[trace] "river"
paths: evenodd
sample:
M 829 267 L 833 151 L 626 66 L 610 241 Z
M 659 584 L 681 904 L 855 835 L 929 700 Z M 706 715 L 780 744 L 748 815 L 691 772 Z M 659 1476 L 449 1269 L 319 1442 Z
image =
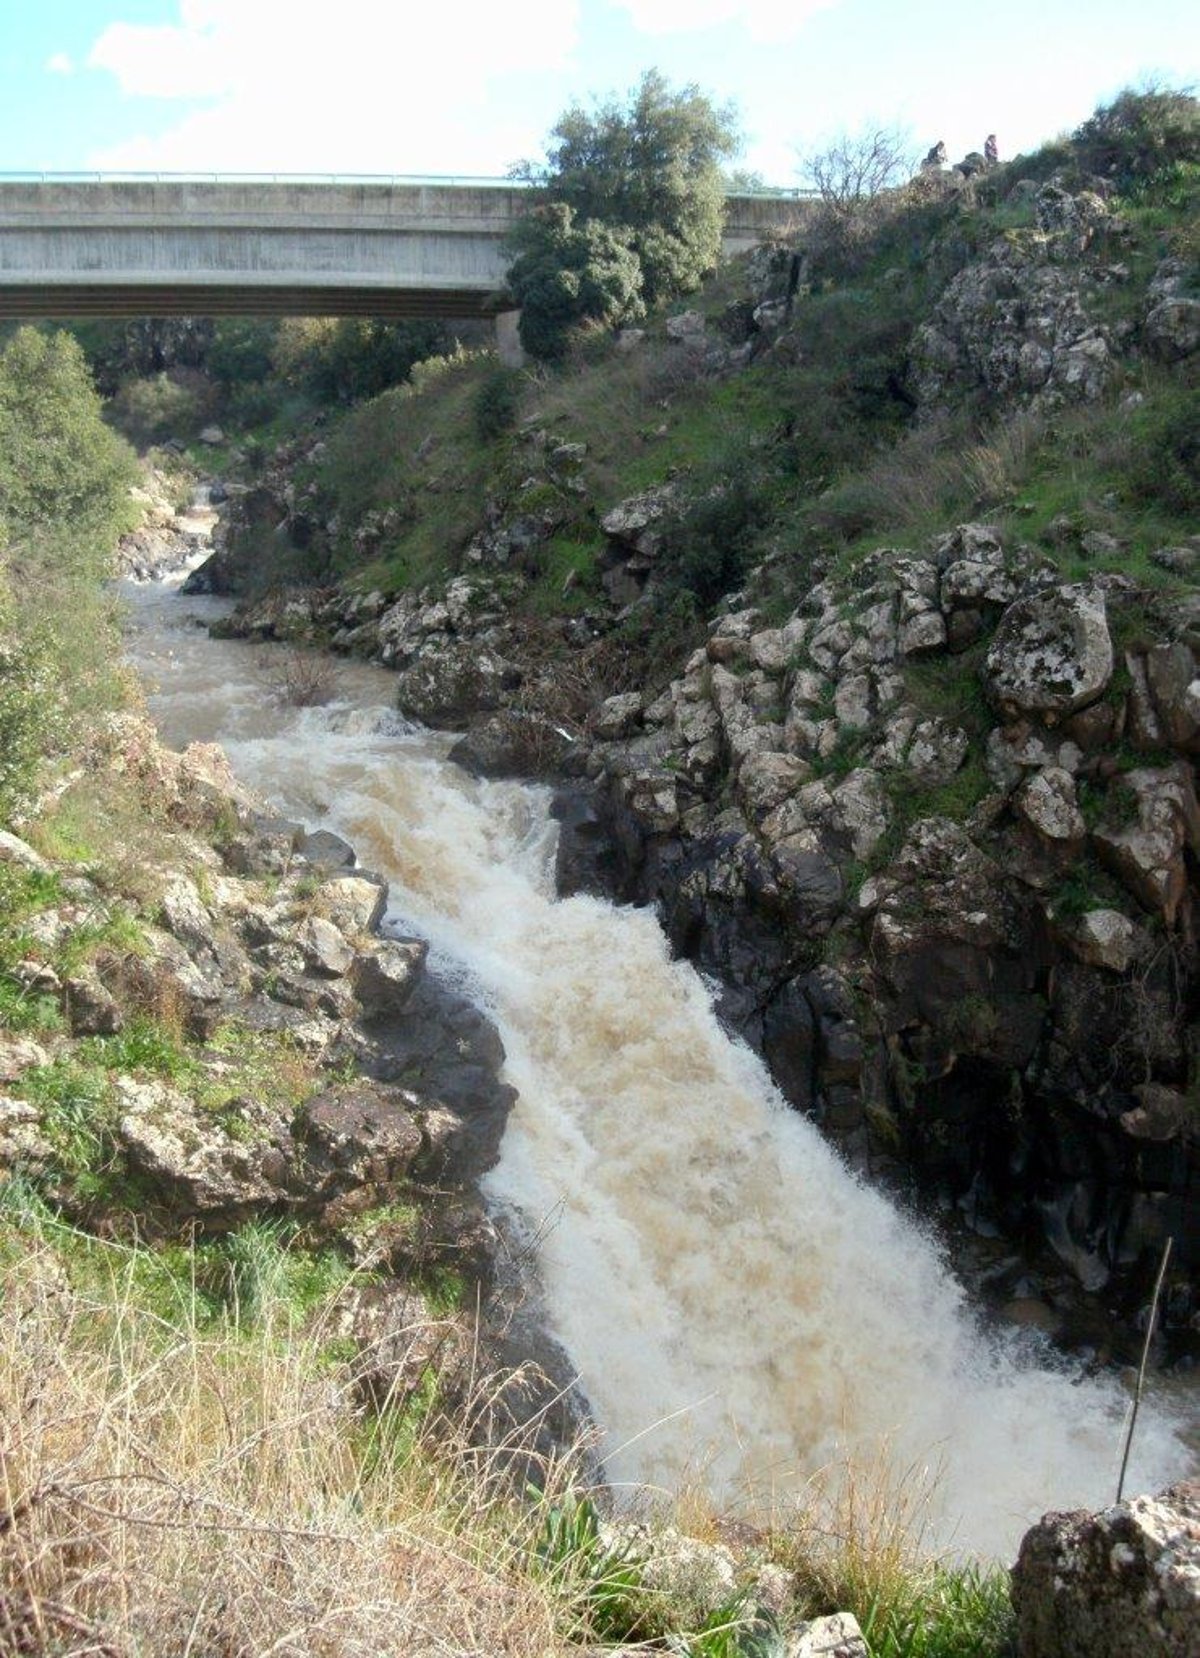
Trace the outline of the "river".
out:
M 1049 1507 L 1104 1506 L 1113 1496 L 1126 1397 L 1113 1380 L 1081 1378 L 1026 1337 L 983 1335 L 931 1239 L 847 1171 L 808 1122 L 781 1102 L 756 1056 L 721 1032 L 704 982 L 671 955 L 653 913 L 554 893 L 555 830 L 545 789 L 472 779 L 445 759 L 451 740 L 409 725 L 390 708 L 392 680 L 382 669 L 337 663 L 334 702 L 296 710 L 271 695 L 257 649 L 210 639 L 202 626 L 216 601 L 181 599 L 173 584 L 126 585 L 130 655 L 150 689 L 149 706 L 168 744 L 218 740 L 240 776 L 294 818 L 343 834 L 390 883 L 390 922 L 430 940 L 432 965 L 461 985 L 498 1025 L 507 1053 L 506 1077 L 520 1093 L 485 1193 L 492 1204 L 518 1213 L 538 1239 L 537 1262 L 549 1322 L 570 1357 L 599 1428 L 608 1477 L 620 1489 L 701 1487 L 717 1504 L 757 1515 L 805 1503 L 817 1481 L 852 1463 L 868 1485 L 883 1477 L 923 1509 L 926 1541 L 960 1551 L 1008 1558 L 1026 1525 Z M 1152 1489 L 1184 1474 L 1190 1460 L 1164 1404 L 1142 1412 L 1127 1490 Z

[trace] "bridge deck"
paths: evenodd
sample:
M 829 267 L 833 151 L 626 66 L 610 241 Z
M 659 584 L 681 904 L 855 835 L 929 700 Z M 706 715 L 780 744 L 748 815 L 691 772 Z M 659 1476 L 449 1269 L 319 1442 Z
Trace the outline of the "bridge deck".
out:
M 372 181 L 137 179 L 14 180 L 0 175 L 0 317 L 216 314 L 418 316 L 468 317 L 495 313 L 509 257 L 506 237 L 534 197 L 511 182 Z M 730 196 L 725 244 L 729 253 L 795 228 L 806 206 L 792 197 Z

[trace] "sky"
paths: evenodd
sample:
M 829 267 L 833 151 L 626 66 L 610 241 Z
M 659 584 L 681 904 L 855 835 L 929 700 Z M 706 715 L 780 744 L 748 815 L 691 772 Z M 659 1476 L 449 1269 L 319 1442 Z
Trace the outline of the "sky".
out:
M 1152 78 L 1193 88 L 1200 79 L 1200 10 L 1193 0 L 768 0 L 465 0 L 443 5 L 429 0 L 83 0 L 4 0 L 0 31 L 0 171 L 148 171 L 503 175 L 514 161 L 537 158 L 555 118 L 572 103 L 628 93 L 648 67 L 735 106 L 745 142 L 737 164 L 782 187 L 800 184 L 802 158 L 840 134 L 882 124 L 900 127 L 920 154 L 940 138 L 955 159 L 995 132 L 1004 158 L 1072 128 L 1124 86 Z

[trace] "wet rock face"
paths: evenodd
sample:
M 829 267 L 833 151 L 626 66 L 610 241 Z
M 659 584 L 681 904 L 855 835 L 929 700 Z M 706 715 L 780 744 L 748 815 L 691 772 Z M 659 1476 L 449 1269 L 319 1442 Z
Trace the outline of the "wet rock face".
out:
M 1124 1658 L 1134 1653 L 1151 1658 L 1188 1658 L 1200 1649 L 1200 1486 L 1193 1482 L 1173 1486 L 1156 1497 L 1140 1496 L 1098 1513 L 1049 1513 L 1025 1536 L 1011 1580 L 1021 1658 Z
M 1176 1105 L 1190 1073 L 1183 1033 L 1196 992 L 1194 871 L 1200 848 L 1193 776 L 1200 688 L 1190 609 L 1157 610 L 1122 577 L 1069 584 L 987 524 L 963 524 L 918 549 L 884 549 L 865 558 L 843 586 L 823 582 L 783 624 L 767 626 L 752 608 L 723 615 L 671 685 L 650 704 L 596 724 L 587 764 L 593 794 L 564 816 L 559 880 L 659 906 L 673 946 L 721 983 L 722 1016 L 765 1055 L 781 1090 L 864 1169 L 908 1169 L 981 1228 L 1045 1244 L 1053 1269 L 1137 1318 L 1146 1272 L 1167 1230 L 1177 1236 L 1177 1292 L 1166 1330 L 1170 1352 L 1191 1352 L 1200 1245 L 1185 1218 L 1200 1170 L 1200 1138 Z M 1152 1110 L 1141 1103 L 1143 1087 L 1166 1089 Z M 1112 639 L 1134 633 L 1140 645 L 1118 654 Z

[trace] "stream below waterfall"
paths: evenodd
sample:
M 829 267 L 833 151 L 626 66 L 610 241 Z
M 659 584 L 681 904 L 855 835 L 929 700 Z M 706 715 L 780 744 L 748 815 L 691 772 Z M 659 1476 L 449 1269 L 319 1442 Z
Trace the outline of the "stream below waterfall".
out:
M 240 777 L 293 818 L 343 834 L 390 883 L 389 923 L 430 941 L 432 967 L 467 992 L 498 1026 L 507 1054 L 505 1076 L 520 1093 L 484 1192 L 493 1205 L 515 1211 L 534 1235 L 547 1320 L 566 1351 L 598 1425 L 607 1476 L 616 1487 L 704 1488 L 720 1506 L 754 1514 L 802 1501 L 814 1475 L 852 1462 L 931 1486 L 926 1542 L 1006 1558 L 1029 1522 L 1049 1507 L 1102 1506 L 1113 1499 L 1126 1398 L 1116 1381 L 1079 1378 L 1029 1336 L 983 1336 L 932 1241 L 844 1168 L 811 1124 L 781 1102 L 758 1059 L 720 1030 L 705 983 L 671 954 L 653 913 L 554 893 L 555 830 L 546 789 L 473 779 L 445 759 L 452 739 L 413 727 L 391 709 L 391 676 L 360 664 L 333 663 L 336 700 L 318 708 L 289 708 L 270 694 L 258 650 L 209 638 L 202 623 L 225 608 L 218 601 L 181 598 L 173 582 L 125 585 L 131 659 L 147 683 L 150 709 L 167 744 L 220 741 Z M 1156 1400 L 1141 1414 L 1127 1491 L 1154 1489 L 1189 1470 L 1178 1408 Z

